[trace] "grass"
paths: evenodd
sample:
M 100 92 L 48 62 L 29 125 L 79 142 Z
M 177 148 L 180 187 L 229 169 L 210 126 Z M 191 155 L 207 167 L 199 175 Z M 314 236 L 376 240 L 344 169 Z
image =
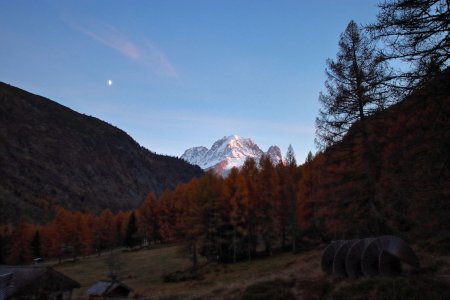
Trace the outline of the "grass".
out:
M 336 300 L 343 299 L 348 299 L 375 300 L 379 299 L 392 300 L 420 300 L 424 299 L 431 300 L 447 299 L 450 295 L 449 285 L 445 283 L 432 278 L 420 276 L 412 276 L 408 277 L 388 278 L 384 277 L 364 279 L 357 281 L 350 285 L 346 285 L 341 287 L 332 293 L 331 297 Z
M 320 260 L 323 247 L 300 254 L 283 253 L 263 259 L 227 265 L 221 264 L 209 264 L 203 267 L 199 279 L 172 283 L 164 282 L 163 276 L 176 271 L 184 270 L 190 267 L 189 259 L 178 254 L 177 247 L 173 247 L 127 252 L 118 252 L 119 259 L 124 262 L 120 278 L 126 284 L 136 291 L 135 297 L 141 299 L 260 299 L 338 299 L 420 299 L 421 294 L 429 299 L 438 299 L 436 295 L 444 295 L 449 289 L 449 256 L 420 255 L 424 267 L 420 272 L 412 273 L 407 276 L 395 278 L 365 278 L 357 280 L 344 280 L 324 275 L 320 269 Z M 55 269 L 73 278 L 82 284 L 82 288 L 74 291 L 74 299 L 86 299 L 85 290 L 98 280 L 107 278 L 109 271 L 105 262 L 107 254 L 101 255 L 53 265 Z
M 191 264 L 188 258 L 179 255 L 176 247 L 169 247 L 149 250 L 143 249 L 138 251 L 118 253 L 120 260 L 124 262 L 120 277 L 123 282 L 134 289 L 143 299 L 171 299 L 177 296 L 184 298 L 208 297 L 226 290 L 237 289 L 241 293 L 245 286 L 262 278 L 272 278 L 274 274 L 279 275 L 298 266 L 300 260 L 308 260 L 311 255 L 317 257 L 308 264 L 313 264 L 313 269 L 318 269 L 319 256 L 318 252 L 300 256 L 287 253 L 277 255 L 269 258 L 229 265 L 221 264 L 210 264 L 203 268 L 203 275 L 200 280 L 189 281 L 174 283 L 167 283 L 163 281 L 163 276 L 176 271 L 189 268 Z M 73 295 L 76 300 L 86 298 L 85 291 L 98 280 L 108 278 L 109 271 L 106 263 L 107 253 L 100 256 L 93 256 L 72 261 L 65 261 L 59 264 L 53 264 L 55 269 L 67 275 L 81 283 L 81 289 L 75 290 Z
M 293 287 L 293 282 L 280 279 L 274 279 L 276 280 L 265 281 L 254 284 L 248 287 L 244 292 L 242 296 L 242 300 L 257 300 L 262 299 L 285 300 L 295 300 L 296 298 L 290 289 Z
M 181 268 L 189 266 L 189 260 L 177 256 L 175 247 L 162 248 L 151 250 L 144 250 L 129 252 L 120 252 L 118 256 L 123 263 L 123 268 L 119 274 L 120 278 L 123 282 L 131 287 L 139 294 L 148 293 L 154 287 L 161 289 L 162 276 L 166 273 L 175 271 Z M 71 277 L 81 283 L 82 288 L 74 293 L 74 298 L 83 298 L 86 290 L 99 279 L 108 279 L 109 271 L 108 267 L 106 263 L 107 253 L 100 256 L 93 256 L 75 261 L 76 262 L 69 261 L 54 265 L 55 269 Z M 172 285 L 169 289 L 173 289 Z

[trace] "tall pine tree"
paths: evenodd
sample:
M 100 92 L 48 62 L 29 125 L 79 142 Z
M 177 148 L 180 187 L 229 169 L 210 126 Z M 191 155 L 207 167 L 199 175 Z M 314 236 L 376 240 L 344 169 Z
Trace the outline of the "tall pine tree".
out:
M 366 118 L 390 105 L 392 100 L 391 89 L 385 84 L 390 78 L 388 67 L 384 58 L 377 50 L 372 41 L 364 31 L 360 29 L 354 21 L 350 21 L 345 31 L 341 35 L 339 42 L 339 50 L 335 60 L 327 59 L 328 67 L 326 71 L 327 77 L 325 84 L 326 92 L 320 94 L 319 100 L 322 107 L 316 120 L 318 145 L 324 148 L 335 144 L 342 140 L 351 128 L 359 137 L 363 151 L 361 157 L 353 157 L 354 153 L 350 151 L 344 152 L 341 159 L 352 160 L 356 162 L 360 161 L 363 166 L 366 182 L 367 195 L 358 197 L 362 206 L 367 208 L 370 213 L 370 232 L 379 233 L 383 218 L 380 213 L 380 194 L 376 184 L 377 168 L 375 164 L 377 154 L 369 140 L 369 134 L 366 122 Z
M 381 2 L 379 4 L 380 11 L 377 17 L 377 22 L 368 26 L 369 30 L 373 33 L 374 37 L 380 39 L 389 46 L 385 52 L 386 56 L 391 59 L 400 59 L 413 67 L 409 70 L 405 70 L 396 75 L 406 84 L 402 87 L 413 88 L 419 80 L 430 79 L 434 77 L 435 73 L 448 67 L 450 60 L 450 1 L 446 0 L 390 0 Z
M 326 72 L 327 78 L 325 84 L 326 92 L 320 94 L 319 99 L 321 106 L 316 123 L 317 144 L 322 148 L 332 145 L 341 140 L 355 122 L 359 121 L 363 122 L 367 116 L 383 109 L 390 104 L 391 98 L 390 90 L 385 84 L 389 78 L 387 65 L 383 56 L 376 54 L 379 53 L 368 36 L 354 21 L 350 21 L 345 31 L 341 35 L 339 42 L 339 50 L 335 60 L 328 59 Z
M 32 254 L 34 258 L 38 258 L 42 257 L 42 249 L 41 238 L 39 230 L 36 230 L 34 234 L 31 242 L 31 246 Z
M 134 211 L 133 211 L 130 216 L 128 221 L 124 242 L 125 246 L 129 247 L 133 247 L 137 245 L 137 239 L 136 235 L 138 230 L 137 226 L 136 217 Z

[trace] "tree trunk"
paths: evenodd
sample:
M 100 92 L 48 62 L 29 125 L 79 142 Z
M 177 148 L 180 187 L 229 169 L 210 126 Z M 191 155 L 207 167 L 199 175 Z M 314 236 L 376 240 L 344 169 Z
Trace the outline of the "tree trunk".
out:
M 236 226 L 233 226 L 233 263 L 236 263 Z
M 196 241 L 194 241 L 192 245 L 192 258 L 193 268 L 196 269 L 198 265 L 197 249 L 196 245 Z

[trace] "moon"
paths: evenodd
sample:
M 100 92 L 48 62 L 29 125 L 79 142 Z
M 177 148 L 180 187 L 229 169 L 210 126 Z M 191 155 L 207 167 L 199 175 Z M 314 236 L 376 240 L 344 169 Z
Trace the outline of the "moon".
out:
M 109 85 L 107 86 L 111 86 L 113 82 L 111 81 L 113 80 L 108 80 L 107 84 Z

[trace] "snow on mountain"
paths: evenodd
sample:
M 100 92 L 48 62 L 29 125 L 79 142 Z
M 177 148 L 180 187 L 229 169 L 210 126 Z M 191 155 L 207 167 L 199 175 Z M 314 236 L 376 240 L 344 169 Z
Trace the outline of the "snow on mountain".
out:
M 250 138 L 245 138 L 235 135 L 230 135 L 219 140 L 213 143 L 212 147 L 209 149 L 205 147 L 194 147 L 185 151 L 181 158 L 192 164 L 200 166 L 202 169 L 207 170 L 214 169 L 217 174 L 225 175 L 234 167 L 240 168 L 244 163 L 247 158 L 252 158 L 258 161 L 265 152 L 260 149 L 258 145 L 253 142 Z M 278 164 L 282 159 L 281 152 L 278 146 L 271 146 L 266 154 L 269 156 L 274 164 Z
M 279 147 L 277 146 L 270 146 L 267 152 L 266 151 L 266 155 L 268 155 L 274 165 L 276 165 L 283 161 L 281 151 Z
M 208 148 L 200 146 L 201 147 L 194 147 L 189 149 L 185 151 L 182 157 L 182 159 L 183 159 L 194 165 L 198 165 L 202 164 L 204 157 L 208 151 Z

